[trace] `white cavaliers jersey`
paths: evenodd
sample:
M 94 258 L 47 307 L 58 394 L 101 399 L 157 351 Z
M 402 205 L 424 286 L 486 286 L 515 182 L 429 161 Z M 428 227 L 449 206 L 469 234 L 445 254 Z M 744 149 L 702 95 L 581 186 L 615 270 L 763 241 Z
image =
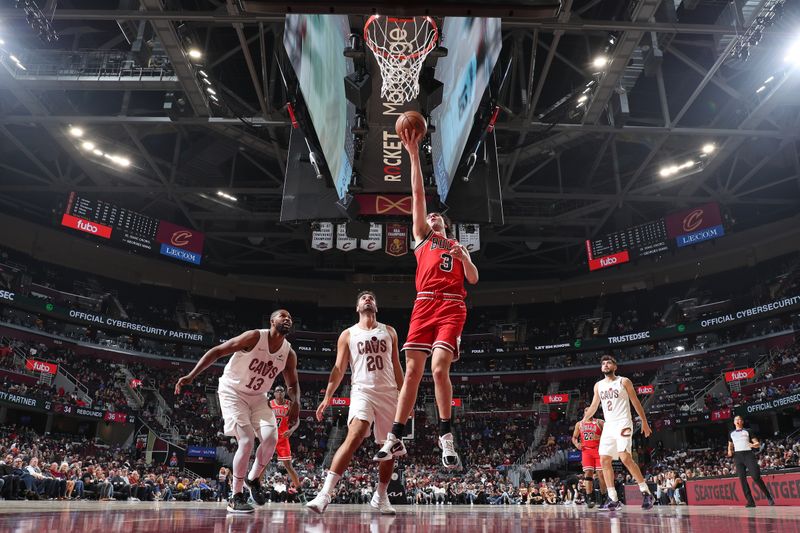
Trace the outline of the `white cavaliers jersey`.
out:
M 351 380 L 353 390 L 396 390 L 397 386 L 394 376 L 393 359 L 392 361 L 393 345 L 392 337 L 385 324 L 377 323 L 374 329 L 365 330 L 356 325 L 349 328 L 350 337 L 349 344 L 350 356 Z
M 220 388 L 226 387 L 241 393 L 250 395 L 265 394 L 271 389 L 275 379 L 283 370 L 288 359 L 291 347 L 290 343 L 284 339 L 283 344 L 274 354 L 269 351 L 269 330 L 259 330 L 260 336 L 259 340 L 251 350 L 246 352 L 238 351 L 233 354 L 225 367 L 222 375 L 219 380 Z
M 630 408 L 630 401 L 628 393 L 622 384 L 622 377 L 616 376 L 615 380 L 610 382 L 605 379 L 598 382 L 597 387 L 604 415 L 605 424 L 621 427 L 632 427 L 632 420 Z

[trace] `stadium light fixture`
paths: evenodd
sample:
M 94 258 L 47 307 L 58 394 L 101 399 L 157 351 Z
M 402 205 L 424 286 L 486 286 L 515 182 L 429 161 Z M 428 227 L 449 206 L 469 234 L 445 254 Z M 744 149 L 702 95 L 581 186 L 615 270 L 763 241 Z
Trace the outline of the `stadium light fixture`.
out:
M 197 60 L 202 58 L 202 53 L 199 49 L 195 48 L 191 48 L 188 50 L 188 54 L 190 58 Z
M 216 95 L 216 91 L 213 88 L 209 87 L 205 89 L 209 94 L 214 95 Z
M 702 146 L 702 153 L 708 155 L 712 154 L 715 151 L 716 147 L 714 143 L 707 143 Z
M 592 65 L 596 68 L 601 69 L 605 67 L 608 63 L 609 61 L 607 57 L 605 56 L 597 56 L 593 61 Z
M 86 141 L 82 143 L 82 148 L 89 151 L 94 150 L 95 146 L 96 145 L 92 142 L 90 141 Z
M 588 100 L 588 96 L 584 95 L 580 96 L 577 101 L 579 102 L 577 103 L 583 103 L 587 101 Z
M 200 69 L 198 71 L 200 75 L 206 78 L 208 77 L 207 73 L 204 70 Z
M 757 94 L 763 92 L 766 88 L 766 86 L 765 85 L 761 85 L 756 91 Z
M 217 191 L 217 195 L 227 200 L 235 202 L 239 200 L 237 198 L 222 191 Z
M 103 156 L 104 154 L 101 150 L 97 149 L 93 149 L 93 153 L 98 156 Z
M 785 61 L 792 64 L 796 66 L 800 65 L 800 37 L 791 45 L 786 54 L 784 58 Z
M 84 133 L 83 129 L 79 127 L 74 126 L 70 128 L 69 133 L 74 137 L 82 137 Z

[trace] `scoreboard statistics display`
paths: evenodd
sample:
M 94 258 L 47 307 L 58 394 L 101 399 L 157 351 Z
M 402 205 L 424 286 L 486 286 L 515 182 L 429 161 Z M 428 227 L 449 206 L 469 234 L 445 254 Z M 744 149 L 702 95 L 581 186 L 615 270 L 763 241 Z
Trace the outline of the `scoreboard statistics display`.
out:
M 633 259 L 662 253 L 719 237 L 725 235 L 718 204 L 710 203 L 692 209 L 670 214 L 665 217 L 629 228 L 625 230 L 611 233 L 599 238 L 586 241 L 589 270 L 597 270 L 628 262 Z
M 202 258 L 204 239 L 203 233 L 160 220 L 99 199 L 91 198 L 72 192 L 68 198 L 60 225 L 144 251 L 165 256 L 199 265 Z

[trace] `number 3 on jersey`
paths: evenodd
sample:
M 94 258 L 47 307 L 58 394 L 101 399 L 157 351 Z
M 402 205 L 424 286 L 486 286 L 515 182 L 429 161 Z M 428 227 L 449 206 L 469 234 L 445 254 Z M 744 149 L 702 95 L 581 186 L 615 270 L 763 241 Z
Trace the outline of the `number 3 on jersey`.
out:
M 445 253 L 441 254 L 442 261 L 440 265 L 440 269 L 446 272 L 450 272 L 453 267 L 453 259 L 452 255 Z

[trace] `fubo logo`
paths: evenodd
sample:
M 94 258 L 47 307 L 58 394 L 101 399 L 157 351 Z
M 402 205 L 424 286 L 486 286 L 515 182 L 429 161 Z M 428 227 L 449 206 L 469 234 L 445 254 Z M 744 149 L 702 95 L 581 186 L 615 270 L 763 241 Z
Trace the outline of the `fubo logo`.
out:
M 97 236 L 108 239 L 111 236 L 112 228 L 95 222 L 93 222 L 67 214 L 62 215 L 62 225 L 74 229 Z
M 613 256 L 606 258 L 601 258 L 600 261 L 601 266 L 604 267 L 612 265 L 617 263 L 617 258 Z

